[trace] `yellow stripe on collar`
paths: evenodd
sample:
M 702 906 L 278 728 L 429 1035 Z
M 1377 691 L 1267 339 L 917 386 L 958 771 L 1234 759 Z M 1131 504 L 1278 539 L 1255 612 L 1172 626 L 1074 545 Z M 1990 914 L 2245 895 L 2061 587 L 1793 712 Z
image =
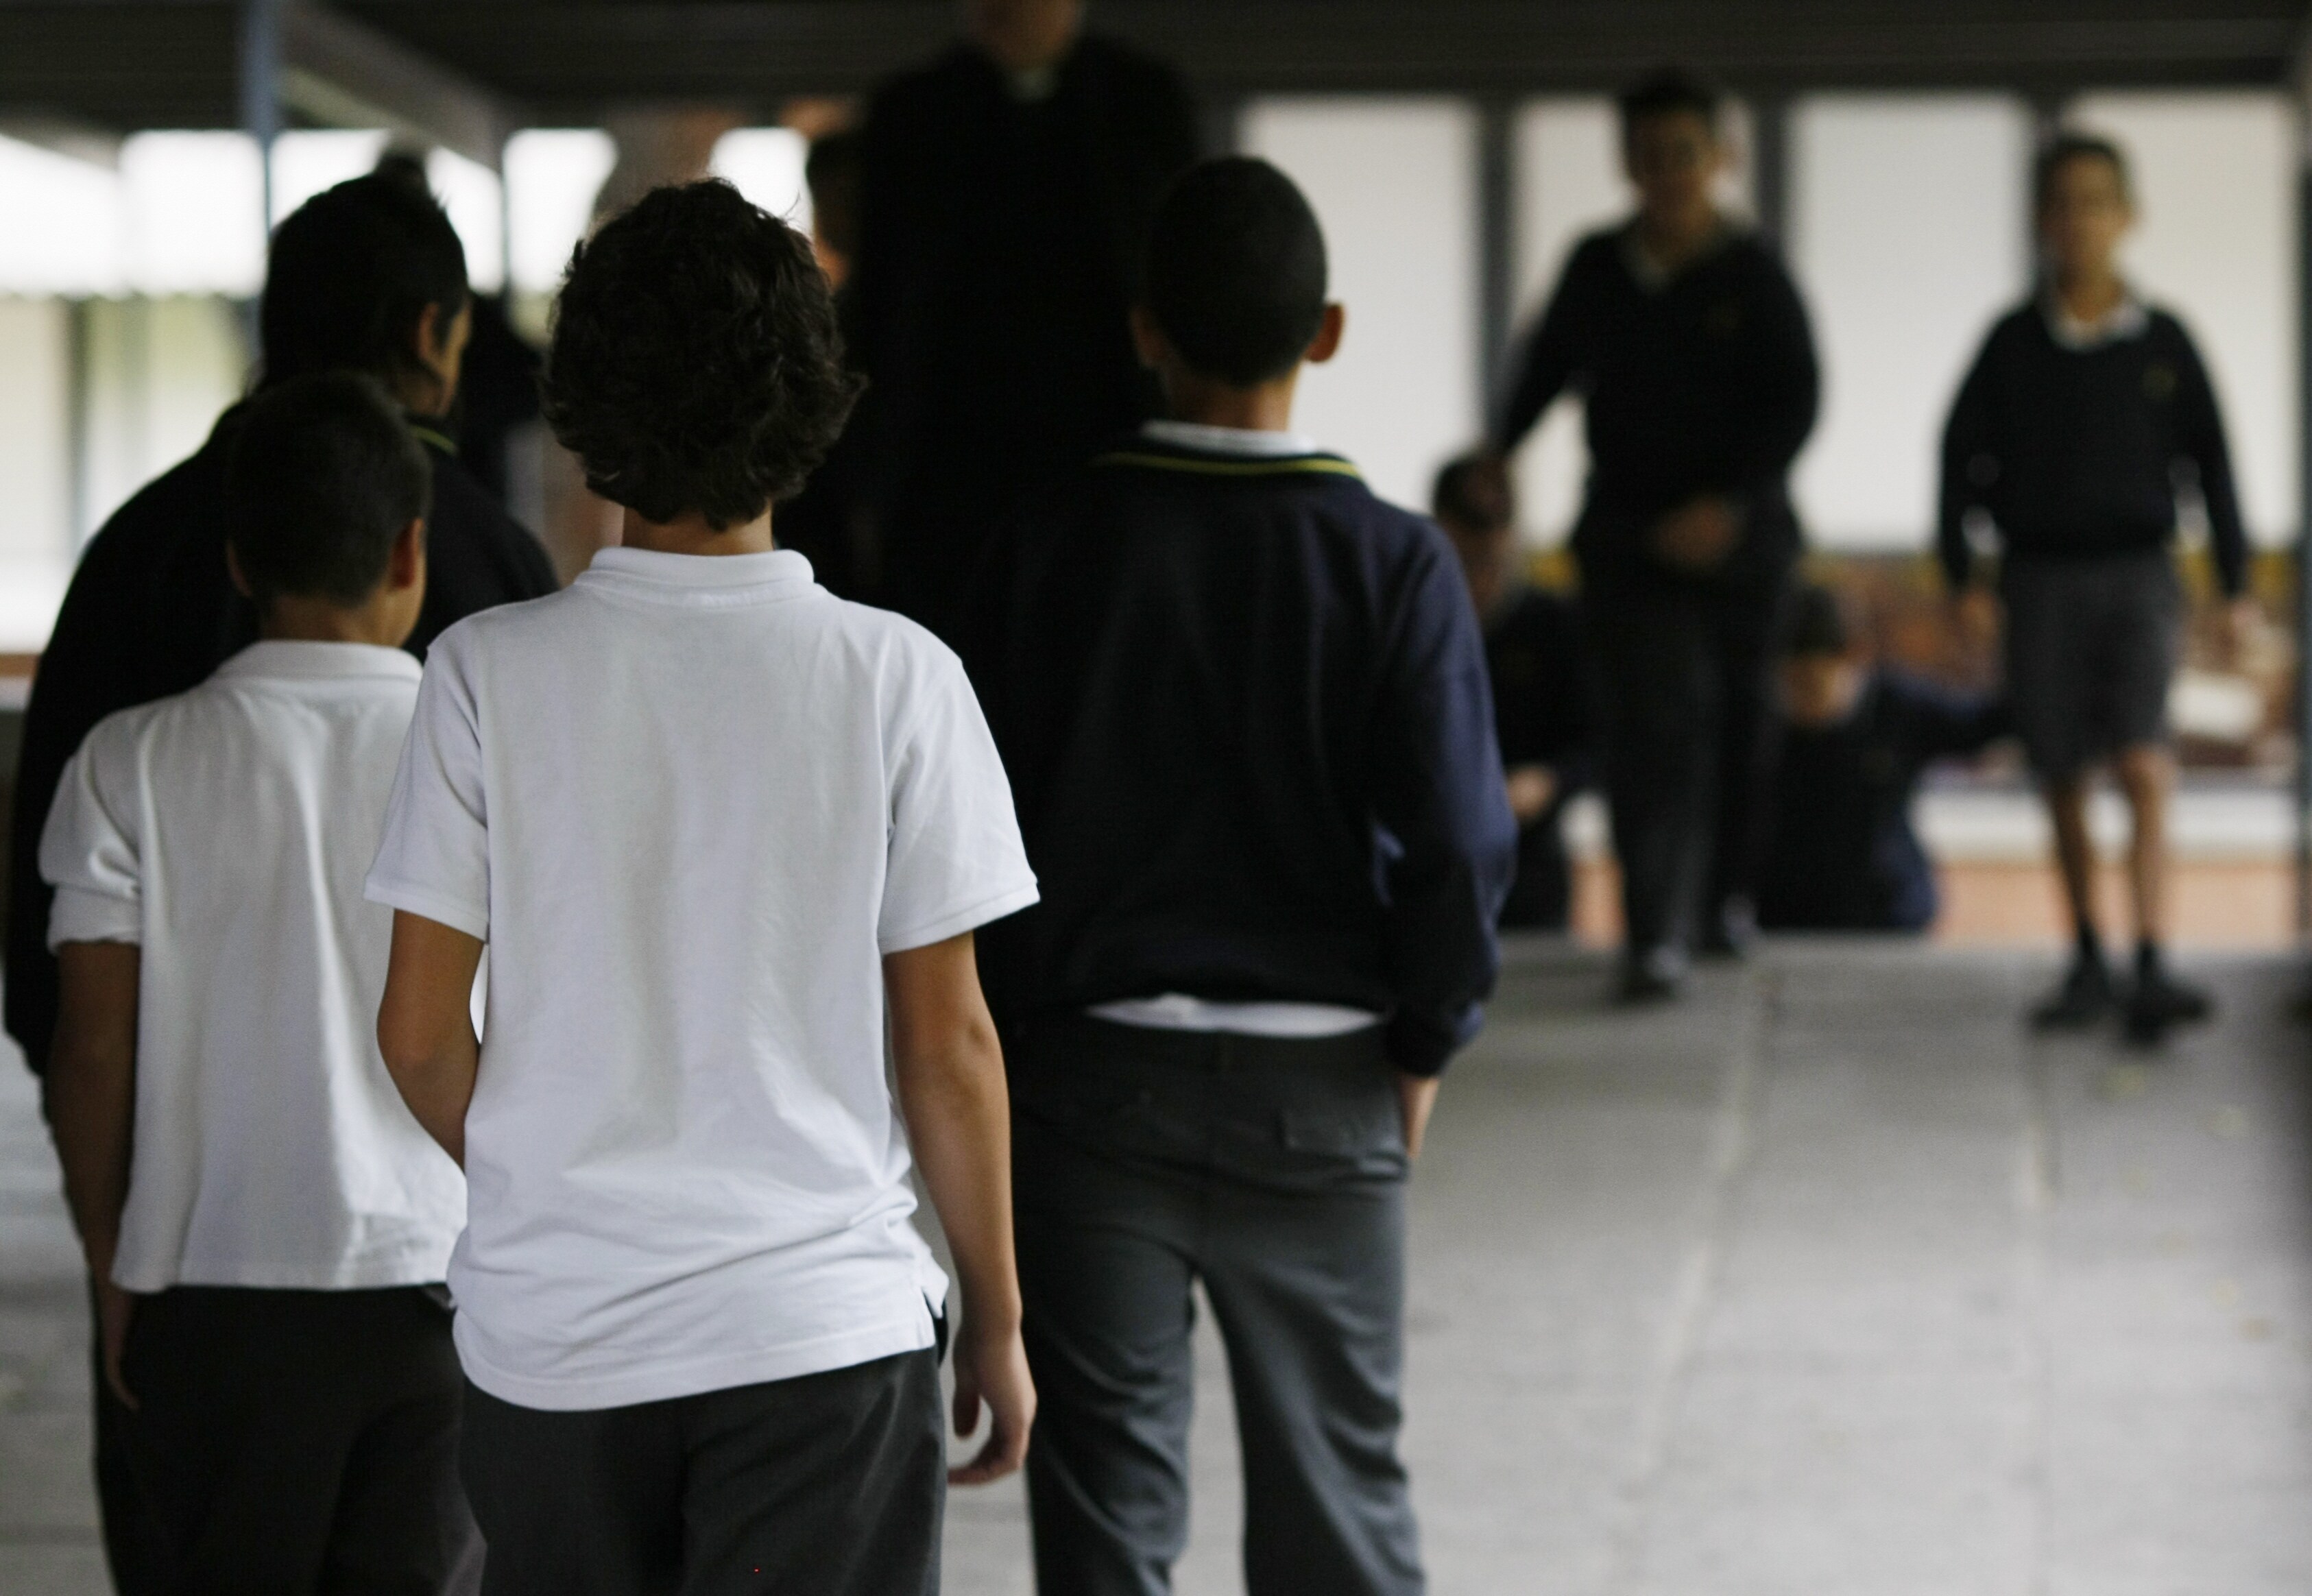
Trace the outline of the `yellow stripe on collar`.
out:
M 1222 460 L 1122 451 L 1100 454 L 1090 462 L 1096 466 L 1129 466 L 1213 476 L 1245 477 L 1284 473 L 1309 473 L 1361 478 L 1357 469 L 1346 460 L 1321 456 L 1288 456 L 1259 459 Z

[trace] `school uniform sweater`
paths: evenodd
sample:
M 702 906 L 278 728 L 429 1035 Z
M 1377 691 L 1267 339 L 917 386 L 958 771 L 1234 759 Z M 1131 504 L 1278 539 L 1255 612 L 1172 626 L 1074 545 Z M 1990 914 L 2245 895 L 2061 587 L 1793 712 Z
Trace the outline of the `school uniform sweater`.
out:
M 1648 544 L 1653 524 L 1663 513 L 1699 494 L 1733 499 L 1744 513 L 1745 533 L 1724 574 L 1730 580 L 1780 568 L 1794 555 L 1800 537 L 1787 495 L 1786 473 L 1817 417 L 1820 378 L 1805 311 L 1789 275 L 1769 245 L 1753 233 L 1730 232 L 1708 253 L 1667 278 L 1653 279 L 1635 255 L 1626 225 L 1590 234 L 1574 249 L 1540 322 L 1519 356 L 1514 381 L 1492 431 L 1497 447 L 1514 448 L 1561 392 L 1581 395 L 1591 469 L 1584 513 L 1572 539 L 1586 580 L 1666 579 Z
M 42 656 L 26 714 L 12 821 L 5 969 L 5 1024 L 36 1072 L 44 1068 L 56 1017 L 56 965 L 44 943 L 51 897 L 37 865 L 39 843 L 58 779 L 90 729 L 114 711 L 188 690 L 258 637 L 254 608 L 233 589 L 226 566 L 223 481 L 238 409 L 227 411 L 200 450 L 139 490 L 110 517 L 84 549 Z M 493 605 L 542 596 L 558 585 L 544 548 L 463 469 L 439 434 L 419 428 L 434 476 L 427 519 L 428 587 L 418 623 L 405 648 L 421 660 L 434 637 L 463 616 Z
M 2132 331 L 2074 347 L 2059 341 L 2040 303 L 2015 308 L 1993 327 L 1956 399 L 1944 435 L 1938 554 L 1954 588 L 1968 581 L 1974 559 L 1965 523 L 1976 508 L 1988 513 L 2010 558 L 2080 559 L 2157 551 L 2175 536 L 2178 465 L 2196 470 L 2218 573 L 2227 593 L 2238 594 L 2246 582 L 2247 547 L 2221 419 L 2209 376 L 2187 332 L 2175 317 L 2156 308 L 2139 313 Z
M 1910 810 L 1922 771 L 1935 759 L 1976 752 L 2009 729 L 2003 705 L 1962 697 L 1891 671 L 1875 672 L 1848 717 L 1834 724 L 1812 729 L 1788 724 L 1782 731 L 1756 905 L 1761 925 L 1777 930 L 1917 931 L 1930 925 L 1938 908 L 1932 867 L 1911 824 Z
M 1009 775 L 1042 902 L 982 934 L 982 966 L 999 1018 L 1008 1024 L 1174 993 L 1214 1001 L 1323 1004 L 1383 1014 L 1388 1051 L 1402 1070 L 1433 1074 L 1476 1030 L 1497 968 L 1493 920 L 1511 873 L 1516 829 L 1506 806 L 1482 639 L 1451 548 L 1431 522 L 1376 499 L 1345 460 L 1322 452 L 1251 460 L 1131 435 L 1027 504 L 994 536 L 966 606 L 959 641 Z

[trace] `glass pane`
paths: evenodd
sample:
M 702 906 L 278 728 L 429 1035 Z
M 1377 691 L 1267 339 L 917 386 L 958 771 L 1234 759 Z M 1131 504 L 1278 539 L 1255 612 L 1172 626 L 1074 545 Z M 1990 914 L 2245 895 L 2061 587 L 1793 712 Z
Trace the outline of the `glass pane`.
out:
M 1992 320 L 2024 292 L 2027 282 L 2027 172 L 2032 129 L 2026 107 L 2001 96 L 1822 96 L 1795 106 L 1791 131 L 1790 257 L 1810 308 L 1825 373 L 1824 413 L 1795 476 L 1796 495 L 1812 542 L 1831 549 L 1915 549 L 1926 547 L 1934 522 L 1940 434 L 1954 392 Z
M 1376 492 L 1398 503 L 1425 509 L 1431 475 L 1447 458 L 1473 443 L 1480 426 L 1476 354 L 1476 239 L 1474 115 L 1464 103 L 1441 99 L 1292 98 L 1255 101 L 1243 118 L 1242 145 L 1290 173 L 1309 197 L 1327 235 L 1333 296 L 1346 305 L 1348 329 L 1340 356 L 1304 376 L 1295 425 L 1357 462 Z

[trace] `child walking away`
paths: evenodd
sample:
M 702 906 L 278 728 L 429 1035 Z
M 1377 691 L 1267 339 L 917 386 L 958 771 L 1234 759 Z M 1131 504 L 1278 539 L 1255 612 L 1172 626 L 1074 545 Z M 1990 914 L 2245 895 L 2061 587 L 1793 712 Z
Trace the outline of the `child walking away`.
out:
M 262 393 L 244 411 L 223 480 L 233 577 L 257 601 L 261 636 L 191 691 L 111 715 L 95 727 L 66 768 L 40 846 L 63 998 L 46 1088 L 69 1202 L 96 1285 L 103 1376 L 130 1412 L 127 1446 L 149 1528 L 156 1588 L 175 1591 L 445 1590 L 480 1555 L 455 1471 L 461 1388 L 441 1283 L 465 1206 L 460 1175 L 398 1098 L 370 1033 L 387 966 L 390 917 L 361 895 L 417 692 L 419 665 L 399 648 L 417 620 L 425 589 L 426 459 L 384 393 L 366 378 L 301 378 Z
M 1377 500 L 1345 461 L 1288 430 L 1300 367 L 1329 357 L 1343 333 L 1315 215 L 1290 180 L 1265 162 L 1235 158 L 1190 169 L 1159 207 L 1134 338 L 1164 388 L 1171 417 L 1128 435 L 1000 531 L 967 609 L 966 650 L 1018 789 L 1047 902 L 990 933 L 990 978 L 1016 1053 L 1020 1242 L 1032 1363 L 1046 1405 L 1028 1475 L 1041 1596 L 1162 1592 L 1187 1537 L 1193 1284 L 1202 1281 L 1228 1346 L 1245 1458 L 1245 1581 L 1251 1596 L 1412 1596 L 1423 1583 L 1406 1474 L 1399 1455 L 1406 1178 L 1449 1057 L 1476 1032 L 1495 970 L 1494 923 L 1515 849 L 1477 626 L 1450 548 L 1427 521 Z
M 1792 595 L 1779 664 L 1781 723 L 1758 899 L 1761 925 L 1772 931 L 1921 932 L 1931 924 L 1939 904 L 1932 866 L 1912 826 L 1911 809 L 1921 774 L 1935 759 L 1976 753 L 2005 732 L 2007 718 L 2003 705 L 1946 691 L 1892 669 L 1870 665 L 1852 645 L 1836 597 L 1826 588 L 1807 585 Z
M 2170 974 L 2162 957 L 2168 873 L 2166 812 L 2176 778 L 2165 706 L 2180 646 L 2185 605 L 2170 548 L 2176 526 L 2176 468 L 2196 472 L 2229 631 L 2247 623 L 2246 546 L 2217 399 L 2191 338 L 2173 315 L 2143 303 L 2117 272 L 2116 248 L 2135 217 L 2126 163 L 2118 147 L 2100 138 L 2069 134 L 2051 144 L 2038 162 L 2036 202 L 2047 274 L 2037 297 L 1995 325 L 1955 400 L 1944 439 L 1939 553 L 1954 597 L 1971 603 L 1970 517 L 1984 513 L 2001 542 L 2008 685 L 2017 724 L 2053 819 L 2058 864 L 2077 935 L 2073 961 L 2061 987 L 2033 1015 L 2042 1027 L 2084 1027 L 2105 1017 L 2121 996 L 2105 960 L 2093 908 L 2093 848 L 2086 820 L 2089 770 L 2104 761 L 2114 766 L 2134 824 L 2129 869 L 2138 941 L 2133 977 L 2124 993 L 2126 1027 L 2135 1040 L 2154 1041 L 2176 1023 L 2206 1017 L 2208 995 Z
M 793 495 L 842 428 L 854 398 L 826 283 L 805 239 L 718 182 L 657 189 L 580 248 L 564 285 L 544 381 L 547 418 L 599 493 L 624 508 L 622 536 L 565 592 L 452 627 L 434 647 L 369 892 L 398 911 L 379 1032 L 387 1062 L 416 1117 L 469 1171 L 469 1222 L 450 1274 L 468 1390 L 464 1473 L 488 1550 L 490 1593 L 715 1592 L 876 1596 L 934 1590 L 945 1475 L 936 1350 L 947 1284 L 911 1223 L 910 1146 L 959 1267 L 958 1426 L 993 1410 L 987 1444 L 956 1478 L 990 1479 L 1020 1465 L 1033 1410 L 1012 1252 L 1007 1106 L 1001 1056 L 976 976 L 972 928 L 1035 899 L 1003 772 L 959 662 L 915 624 L 828 595 L 801 555 L 773 548 L 771 504 Z M 487 943 L 486 1044 L 477 1043 L 467 995 Z M 898 1103 L 884 1072 L 887 1004 Z

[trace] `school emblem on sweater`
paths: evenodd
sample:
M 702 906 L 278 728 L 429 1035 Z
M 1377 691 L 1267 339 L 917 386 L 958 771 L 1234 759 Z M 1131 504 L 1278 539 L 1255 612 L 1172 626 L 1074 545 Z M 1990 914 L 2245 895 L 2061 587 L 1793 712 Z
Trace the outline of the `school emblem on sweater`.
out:
M 2173 397 L 2177 384 L 2177 373 L 2173 365 L 2164 361 L 2155 361 L 2147 365 L 2143 377 L 2143 390 L 2147 398 L 2156 403 L 2166 402 Z

